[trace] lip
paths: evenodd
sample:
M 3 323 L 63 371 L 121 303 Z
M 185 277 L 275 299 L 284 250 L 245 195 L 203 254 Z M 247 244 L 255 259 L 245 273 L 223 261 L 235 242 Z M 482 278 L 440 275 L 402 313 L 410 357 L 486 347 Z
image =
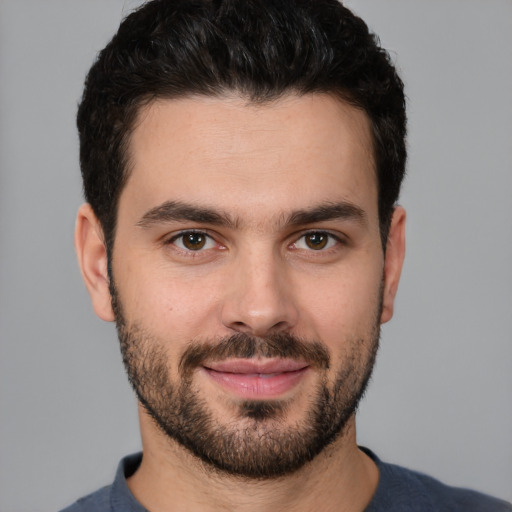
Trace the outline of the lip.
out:
M 225 390 L 245 399 L 276 399 L 288 392 L 298 385 L 308 371 L 309 365 L 304 362 L 287 359 L 265 359 L 261 360 L 247 359 L 232 359 L 223 361 L 214 362 L 205 364 L 203 368 L 208 377 Z

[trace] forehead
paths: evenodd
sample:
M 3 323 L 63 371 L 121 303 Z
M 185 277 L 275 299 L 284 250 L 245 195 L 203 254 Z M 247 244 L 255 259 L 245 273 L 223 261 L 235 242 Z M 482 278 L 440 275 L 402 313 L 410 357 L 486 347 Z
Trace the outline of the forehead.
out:
M 194 97 L 155 101 L 142 109 L 131 137 L 129 148 L 130 175 L 120 200 L 120 215 L 124 204 L 129 204 L 132 211 L 146 209 L 171 200 L 215 207 L 254 217 L 313 206 L 318 203 L 350 201 L 377 215 L 377 188 L 370 123 L 365 113 L 329 95 L 311 94 L 300 96 L 287 96 L 271 103 L 255 104 L 237 96 L 217 97 Z

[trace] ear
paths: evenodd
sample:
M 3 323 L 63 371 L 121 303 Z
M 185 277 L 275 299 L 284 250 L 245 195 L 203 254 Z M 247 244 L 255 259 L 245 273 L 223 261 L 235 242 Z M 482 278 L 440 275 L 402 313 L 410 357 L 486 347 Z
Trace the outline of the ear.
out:
M 109 285 L 107 254 L 102 228 L 90 205 L 86 203 L 79 208 L 77 216 L 74 241 L 79 265 L 85 284 L 90 295 L 94 311 L 100 318 L 106 321 L 114 321 L 115 317 L 112 309 Z
M 381 323 L 387 322 L 393 317 L 394 304 L 399 282 L 405 254 L 405 230 L 406 212 L 402 207 L 398 206 L 394 209 L 386 246 L 384 269 L 384 279 L 383 302 L 381 317 Z

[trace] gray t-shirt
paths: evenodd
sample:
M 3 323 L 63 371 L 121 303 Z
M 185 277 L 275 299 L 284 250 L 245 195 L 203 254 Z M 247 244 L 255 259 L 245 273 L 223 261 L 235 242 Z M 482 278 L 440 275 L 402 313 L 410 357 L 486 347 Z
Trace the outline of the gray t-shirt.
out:
M 372 452 L 365 448 L 360 448 L 374 460 L 379 470 L 379 483 L 375 494 L 364 512 L 512 512 L 512 504 L 471 490 L 447 486 L 429 476 L 391 464 L 384 463 Z M 142 454 L 138 453 L 124 458 L 120 463 L 113 484 L 105 487 L 79 500 L 61 512 L 148 512 L 134 497 L 128 487 L 126 479 L 136 471 L 142 459 Z

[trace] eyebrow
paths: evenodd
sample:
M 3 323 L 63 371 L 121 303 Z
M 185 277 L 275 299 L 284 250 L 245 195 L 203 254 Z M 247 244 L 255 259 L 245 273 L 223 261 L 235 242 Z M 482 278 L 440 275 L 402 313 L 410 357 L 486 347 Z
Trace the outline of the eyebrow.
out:
M 156 224 L 175 221 L 188 221 L 213 225 L 215 226 L 236 227 L 237 222 L 229 215 L 210 208 L 176 201 L 168 201 L 147 211 L 137 223 L 137 226 L 146 228 Z
M 309 224 L 336 219 L 354 221 L 360 224 L 365 224 L 367 221 L 367 214 L 361 207 L 349 202 L 344 201 L 337 203 L 328 203 L 317 206 L 310 209 L 305 209 L 294 212 L 288 217 L 286 224 L 295 225 Z
M 187 221 L 224 227 L 235 228 L 240 225 L 239 220 L 224 212 L 212 208 L 185 203 L 178 201 L 168 201 L 147 211 L 136 224 L 140 227 L 148 228 L 154 225 L 169 222 L 180 222 Z M 293 226 L 311 224 L 324 221 L 339 219 L 353 221 L 364 225 L 367 221 L 367 214 L 361 207 L 349 202 L 344 201 L 336 203 L 326 203 L 310 208 L 295 211 L 284 217 L 284 224 Z

